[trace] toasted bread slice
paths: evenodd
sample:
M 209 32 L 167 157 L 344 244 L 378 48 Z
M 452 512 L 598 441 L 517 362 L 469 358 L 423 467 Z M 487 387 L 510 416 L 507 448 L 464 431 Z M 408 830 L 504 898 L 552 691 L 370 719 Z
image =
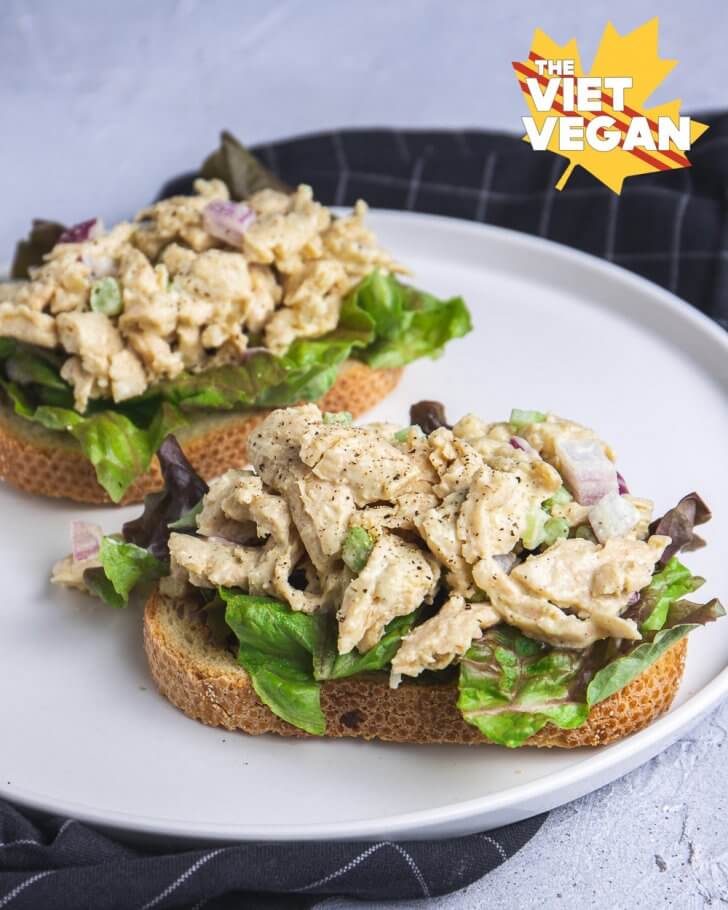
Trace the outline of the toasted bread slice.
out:
M 107 504 L 112 501 L 97 481 L 94 469 L 71 434 L 46 429 L 15 414 L 9 405 L 0 403 L 0 478 L 20 489 L 34 494 L 69 499 L 79 502 Z M 246 467 L 246 444 L 248 436 L 270 411 L 261 410 L 238 413 L 224 412 L 207 412 L 194 417 L 190 425 L 179 430 L 176 435 L 187 457 L 200 475 L 209 480 L 229 469 Z M 319 403 L 323 411 L 350 411 L 355 418 L 375 406 L 395 388 L 401 376 L 402 369 L 375 370 L 357 361 L 347 361 L 332 387 Z M 122 499 L 121 505 L 141 502 L 146 494 L 161 489 L 162 483 L 158 462 L 155 458 L 149 471 L 136 480 Z
M 309 735 L 278 718 L 259 700 L 244 669 L 237 662 L 233 654 L 211 641 L 207 626 L 198 610 L 186 600 L 173 600 L 155 592 L 146 603 L 144 619 L 144 642 L 151 673 L 161 693 L 188 716 L 209 725 L 253 734 L 274 733 L 289 736 Z M 321 703 L 326 719 L 328 737 L 356 737 L 397 742 L 479 744 L 487 742 L 475 728 L 464 721 L 456 707 L 457 689 L 453 683 L 436 684 L 405 680 L 395 691 L 389 687 L 387 673 L 370 674 L 322 683 Z M 563 730 L 549 724 L 527 742 L 529 746 L 566 748 L 605 745 L 640 730 L 671 707 L 683 673 L 687 644 L 683 638 L 637 679 L 592 709 L 588 721 L 577 729 Z

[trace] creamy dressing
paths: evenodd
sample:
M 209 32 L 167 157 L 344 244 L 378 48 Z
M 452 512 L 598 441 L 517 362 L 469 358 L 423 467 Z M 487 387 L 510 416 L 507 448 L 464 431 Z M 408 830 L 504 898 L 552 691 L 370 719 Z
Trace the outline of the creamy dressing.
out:
M 311 188 L 302 184 L 291 195 L 263 189 L 244 203 L 251 211 L 250 224 L 238 235 L 223 240 L 211 233 L 205 210 L 212 204 L 227 204 L 228 190 L 220 180 L 195 181 L 196 195 L 166 199 L 140 211 L 133 223 L 123 223 L 106 233 L 79 243 L 58 243 L 28 280 L 5 287 L 0 302 L 0 335 L 45 348 L 61 348 L 67 355 L 60 375 L 73 387 L 76 410 L 85 412 L 91 399 L 106 397 L 118 402 L 139 396 L 151 386 L 182 374 L 242 362 L 253 332 L 273 354 L 283 354 L 296 338 L 318 337 L 337 326 L 343 297 L 372 270 L 402 271 L 364 223 L 367 207 L 360 200 L 351 216 L 333 220 L 329 209 L 314 200 Z M 92 310 L 94 290 L 102 278 L 120 295 L 119 313 Z
M 184 572 L 191 584 L 206 587 L 223 584 L 284 599 L 295 611 L 335 610 L 339 624 L 338 652 L 365 651 L 377 644 L 389 622 L 443 596 L 441 609 L 407 635 L 393 662 L 393 673 L 414 676 L 426 669 L 441 669 L 463 654 L 484 629 L 502 620 L 545 643 L 582 650 L 603 637 L 639 639 L 636 623 L 622 617 L 634 594 L 648 585 L 669 537 L 647 534 L 652 503 L 625 495 L 625 514 L 634 514 L 634 524 L 602 543 L 588 538 L 590 508 L 550 498 L 564 490 L 558 455 L 561 440 L 596 440 L 593 432 L 560 418 L 547 418 L 538 432 L 525 428 L 520 437 L 528 440 L 528 451 L 509 441 L 513 431 L 507 424 L 487 424 L 470 415 L 450 430 L 441 428 L 427 436 L 381 423 L 362 427 L 326 420 L 314 404 L 273 412 L 251 436 L 248 449 L 255 472 L 231 471 L 213 483 L 198 517 L 198 537 L 173 533 L 170 543 L 175 587 Z M 527 551 L 523 542 L 534 513 L 543 512 L 546 503 L 570 535 Z M 342 558 L 350 529 L 364 529 L 371 543 L 366 561 L 354 571 Z M 573 526 L 588 533 L 573 537 Z

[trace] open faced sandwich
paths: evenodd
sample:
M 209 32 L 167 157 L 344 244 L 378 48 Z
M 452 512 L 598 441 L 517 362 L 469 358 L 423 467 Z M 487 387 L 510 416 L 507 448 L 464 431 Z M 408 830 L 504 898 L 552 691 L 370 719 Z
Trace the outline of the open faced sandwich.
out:
M 359 414 L 381 400 L 397 384 L 403 366 L 417 357 L 439 355 L 448 341 L 470 331 L 470 318 L 462 299 L 439 300 L 398 280 L 404 270 L 365 224 L 366 204 L 359 200 L 350 216 L 335 217 L 306 184 L 290 191 L 258 165 L 246 150 L 227 135 L 220 153 L 227 163 L 221 172 L 209 158 L 191 195 L 174 195 L 141 210 L 134 219 L 106 231 L 96 218 L 69 228 L 48 223 L 37 224 L 30 242 L 21 244 L 13 272 L 16 280 L 0 284 L 0 477 L 29 492 L 91 502 L 135 502 L 162 484 L 154 454 L 167 434 L 173 432 L 197 472 L 209 479 L 229 468 L 246 465 L 246 437 L 271 408 L 320 399 L 322 407 Z
M 194 471 L 171 436 L 159 452 L 166 488 L 147 498 L 143 514 L 112 537 L 85 523 L 74 524 L 74 553 L 55 566 L 54 582 L 92 592 L 115 606 L 124 606 L 133 588 L 154 582 L 145 610 L 145 646 L 151 672 L 161 692 L 191 718 L 255 734 L 354 736 L 408 742 L 495 743 L 511 747 L 601 745 L 637 731 L 670 707 L 683 671 L 688 633 L 724 614 L 718 600 L 697 604 L 686 598 L 705 582 L 682 564 L 677 553 L 703 545 L 693 528 L 709 520 L 709 509 L 695 492 L 655 520 L 652 502 L 631 494 L 615 465 L 613 450 L 590 429 L 546 413 L 514 410 L 507 421 L 489 424 L 470 414 L 450 428 L 438 403 L 422 402 L 412 408 L 410 426 L 386 424 L 354 425 L 350 414 L 322 412 L 314 403 L 272 412 L 252 433 L 247 448 L 253 470 L 230 470 L 207 485 Z

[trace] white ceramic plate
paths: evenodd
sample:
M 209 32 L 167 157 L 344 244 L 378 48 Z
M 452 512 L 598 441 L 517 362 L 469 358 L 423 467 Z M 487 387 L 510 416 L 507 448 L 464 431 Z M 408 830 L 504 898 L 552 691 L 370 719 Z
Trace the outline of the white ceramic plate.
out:
M 616 745 L 594 751 L 510 751 L 496 747 L 429 747 L 341 741 L 301 741 L 231 734 L 190 721 L 155 692 L 142 653 L 140 611 L 114 611 L 67 592 L 51 590 L 46 581 L 50 563 L 68 549 L 68 523 L 73 516 L 100 521 L 109 532 L 139 510 L 98 510 L 39 500 L 2 488 L 0 492 L 0 577 L 3 589 L 0 619 L 0 794 L 17 802 L 140 834 L 204 840 L 435 837 L 487 829 L 541 812 L 594 789 L 641 764 L 681 734 L 728 692 L 728 619 L 692 634 L 686 676 L 672 711 L 648 729 Z M 654 498 L 660 511 L 696 487 L 713 507 L 716 516 L 708 531 L 711 546 L 690 556 L 690 565 L 709 579 L 706 594 L 728 593 L 728 488 L 725 461 L 727 448 L 728 335 L 672 296 L 640 278 L 569 249 L 518 234 L 442 218 L 378 212 L 371 221 L 389 247 L 413 268 L 419 285 L 442 295 L 463 294 L 471 308 L 476 329 L 467 339 L 453 343 L 441 360 L 408 367 L 400 388 L 371 415 L 406 422 L 409 402 L 422 398 L 441 398 L 453 417 L 472 410 L 489 419 L 503 419 L 513 407 L 548 409 L 596 427 L 618 450 L 621 469 L 634 492 Z

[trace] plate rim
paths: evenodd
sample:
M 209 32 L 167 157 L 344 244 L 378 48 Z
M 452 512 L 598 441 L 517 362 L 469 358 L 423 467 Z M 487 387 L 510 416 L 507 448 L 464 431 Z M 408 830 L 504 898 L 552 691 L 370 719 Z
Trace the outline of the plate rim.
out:
M 419 828 L 428 829 L 427 836 L 434 839 L 454 835 L 429 830 L 438 825 L 453 824 L 520 805 L 524 806 L 523 819 L 543 811 L 543 804 L 533 805 L 550 793 L 568 788 L 578 788 L 590 778 L 599 778 L 614 771 L 610 781 L 639 766 L 640 761 L 623 770 L 623 765 L 641 754 L 648 760 L 706 714 L 728 695 L 728 663 L 713 679 L 643 730 L 613 744 L 590 752 L 584 761 L 523 784 L 516 784 L 498 792 L 436 807 L 364 819 L 306 825 L 295 823 L 246 826 L 206 821 L 181 820 L 98 809 L 62 799 L 52 799 L 27 789 L 16 790 L 0 781 L 0 796 L 13 804 L 35 810 L 62 814 L 109 830 L 189 841 L 231 842 L 236 841 L 364 840 L 381 837 L 383 829 L 393 836 Z M 709 317 L 668 290 L 620 265 L 550 239 L 503 227 L 448 216 L 373 207 L 370 212 L 371 221 L 379 220 L 430 225 L 436 230 L 457 231 L 504 240 L 522 249 L 533 249 L 561 260 L 581 263 L 582 267 L 603 273 L 652 298 L 655 304 L 669 310 L 680 319 L 686 319 L 728 354 L 728 333 Z

